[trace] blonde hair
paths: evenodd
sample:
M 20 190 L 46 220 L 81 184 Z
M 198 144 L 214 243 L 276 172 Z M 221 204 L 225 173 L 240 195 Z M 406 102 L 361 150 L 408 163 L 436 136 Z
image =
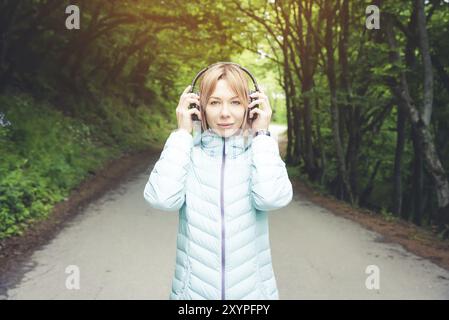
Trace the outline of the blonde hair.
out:
M 247 112 L 250 98 L 249 95 L 249 89 L 248 80 L 245 72 L 236 65 L 224 63 L 218 63 L 213 66 L 204 73 L 201 78 L 200 91 L 201 119 L 202 131 L 209 129 L 206 117 L 206 107 L 210 97 L 215 90 L 218 80 L 224 79 L 238 97 L 241 103 L 244 105 L 245 109 L 244 119 L 240 128 L 244 131 L 248 128 L 247 123 Z

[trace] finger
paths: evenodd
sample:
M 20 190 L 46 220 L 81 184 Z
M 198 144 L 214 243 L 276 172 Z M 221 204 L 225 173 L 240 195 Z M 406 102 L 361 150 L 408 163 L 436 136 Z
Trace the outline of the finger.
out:
M 259 97 L 260 93 L 261 92 L 255 91 L 257 92 L 253 92 L 250 96 L 251 97 Z
M 187 110 L 187 112 L 189 115 L 196 114 L 198 117 L 199 118 L 201 119 L 201 111 L 196 108 L 189 108 L 191 109 Z
M 250 119 L 252 119 L 255 113 L 256 114 L 261 114 L 263 111 L 258 108 L 254 108 L 254 109 L 250 111 L 249 116 Z
M 197 98 L 199 99 L 200 97 L 198 94 L 194 93 L 189 93 L 185 94 L 186 97 L 190 97 Z
M 200 103 L 199 99 L 193 98 L 187 98 L 186 101 L 190 103 L 194 103 L 198 105 L 200 104 Z
M 257 96 L 264 95 L 264 93 L 260 88 L 259 90 L 254 92 L 249 96 L 254 96 L 252 95 Z
M 251 107 L 257 104 L 261 104 L 265 101 L 262 99 L 257 99 L 253 101 L 247 106 L 250 107 Z
M 190 90 L 191 86 L 190 84 L 189 86 L 187 86 L 185 90 L 183 92 L 184 94 L 188 92 Z
M 263 112 L 264 111 L 258 108 L 253 108 L 250 112 L 250 114 L 259 113 L 259 114 Z
M 266 95 L 262 92 L 260 91 L 256 91 L 254 92 L 249 96 L 260 97 Z
M 201 120 L 201 112 L 195 108 L 191 108 L 193 109 L 189 109 L 188 112 L 190 115 L 195 114 L 197 115 L 200 120 Z
M 256 92 L 251 95 L 249 96 L 251 97 L 260 99 L 264 99 L 268 100 L 268 96 L 261 92 Z
M 187 99 L 183 98 L 180 103 L 178 108 L 183 111 L 188 110 L 190 106 L 191 103 L 199 104 L 198 103 L 196 100 L 192 99 Z

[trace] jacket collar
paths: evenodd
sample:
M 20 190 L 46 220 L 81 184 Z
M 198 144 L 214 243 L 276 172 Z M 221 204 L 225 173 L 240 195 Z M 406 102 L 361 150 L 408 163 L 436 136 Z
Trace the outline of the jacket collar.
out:
M 242 130 L 238 130 L 231 136 L 227 137 L 223 137 L 216 133 L 216 132 L 209 128 L 201 133 L 199 137 L 197 143 L 201 148 L 205 152 L 212 157 L 221 157 L 223 153 L 223 146 L 225 150 L 226 157 L 234 158 L 248 150 L 251 145 L 252 141 L 252 136 L 251 132 L 243 134 Z

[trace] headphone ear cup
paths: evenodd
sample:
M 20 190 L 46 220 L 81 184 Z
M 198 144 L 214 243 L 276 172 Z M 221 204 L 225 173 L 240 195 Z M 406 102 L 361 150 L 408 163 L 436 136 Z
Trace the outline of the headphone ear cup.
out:
M 195 103 L 191 103 L 189 109 L 194 108 L 195 108 L 200 111 L 200 106 L 196 105 Z M 196 114 L 192 114 L 191 117 L 193 121 L 199 121 L 199 119 L 197 115 Z M 200 94 L 198 92 L 193 92 L 198 95 Z
M 248 109 L 248 117 L 247 115 L 248 122 L 252 121 L 256 119 L 258 115 L 257 113 L 253 114 L 253 118 L 250 119 L 249 116 L 250 111 L 254 109 L 255 108 L 259 108 L 259 105 L 257 104 Z M 250 103 L 256 100 L 258 99 L 254 97 L 251 97 L 251 94 L 258 92 L 254 90 L 250 90 L 249 94 L 250 96 Z

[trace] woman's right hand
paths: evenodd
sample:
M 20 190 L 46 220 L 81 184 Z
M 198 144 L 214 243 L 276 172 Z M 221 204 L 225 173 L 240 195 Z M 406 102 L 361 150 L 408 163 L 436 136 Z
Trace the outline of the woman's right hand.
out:
M 190 104 L 193 103 L 200 105 L 199 96 L 194 93 L 187 93 L 191 87 L 190 84 L 184 91 L 181 96 L 176 111 L 177 118 L 178 124 L 178 129 L 184 129 L 191 133 L 193 129 L 193 124 L 192 115 L 195 114 L 198 116 L 199 120 L 201 120 L 201 112 L 197 108 L 193 108 L 189 109 Z

